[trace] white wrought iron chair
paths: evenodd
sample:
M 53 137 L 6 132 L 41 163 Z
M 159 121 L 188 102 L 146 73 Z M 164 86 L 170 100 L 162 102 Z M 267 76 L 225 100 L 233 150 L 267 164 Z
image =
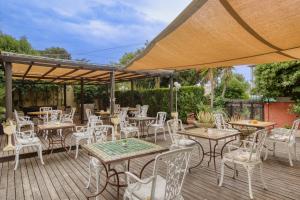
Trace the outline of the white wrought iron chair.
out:
M 135 124 L 137 123 L 129 123 L 124 116 L 120 116 L 120 136 L 122 139 L 122 135 L 123 133 L 125 138 L 126 138 L 130 135 L 128 134 L 135 134 L 133 133 L 137 134 L 138 138 L 140 137 L 139 131 L 139 127 Z
M 120 104 L 115 104 L 114 107 L 114 113 L 118 114 L 119 113 L 121 112 L 121 108 Z
M 225 121 L 224 113 L 220 112 L 217 112 L 213 114 L 215 122 L 215 125 L 218 130 L 222 130 L 238 132 L 238 130 L 234 129 L 230 124 Z M 233 144 L 234 143 L 237 145 L 239 145 L 240 141 L 240 137 L 238 136 L 236 137 L 228 138 L 224 139 L 224 143 L 225 142 L 232 140 L 234 141 L 230 142 Z
M 138 104 L 136 106 L 137 111 L 134 111 L 130 112 L 134 115 L 132 116 L 139 116 L 141 112 L 141 106 L 142 105 Z
M 87 119 L 89 119 L 90 116 L 92 116 L 92 112 L 91 109 L 87 108 L 86 109 L 85 111 Z
M 142 107 L 141 105 L 141 110 L 139 116 L 140 117 L 147 117 L 147 113 L 149 108 L 149 105 L 143 105 Z
M 267 144 L 273 144 L 273 155 L 275 156 L 275 148 L 277 143 L 283 144 L 287 146 L 288 153 L 290 166 L 293 166 L 291 148 L 294 148 L 294 152 L 295 160 L 297 160 L 296 147 L 296 142 L 295 133 L 299 128 L 300 123 L 300 119 L 298 119 L 293 122 L 293 125 L 291 129 L 277 128 L 271 130 L 271 134 L 267 139 Z M 266 149 L 266 152 L 264 160 L 266 160 L 268 155 L 268 148 L 264 148 Z
M 130 172 L 126 172 L 127 184 L 128 186 L 125 191 L 124 196 L 124 200 L 149 200 L 182 200 L 184 199 L 181 193 L 182 188 L 186 174 L 192 150 L 192 148 L 184 148 L 167 152 L 156 156 L 153 173 L 150 177 L 143 179 L 139 178 Z
M 156 139 L 158 130 L 163 130 L 164 138 L 166 141 L 165 128 L 165 122 L 167 113 L 165 112 L 158 112 L 156 117 L 155 121 L 150 122 L 147 126 L 148 126 L 148 135 L 149 133 L 149 129 L 153 128 L 154 130 L 155 142 L 156 144 Z
M 90 141 L 100 143 L 108 141 L 110 136 L 111 141 L 115 141 L 117 139 L 116 138 L 114 134 L 114 127 L 111 125 L 98 125 L 94 127 L 93 128 L 93 133 L 95 137 L 94 140 Z M 93 171 L 95 172 L 96 184 L 96 193 L 100 192 L 99 191 L 100 179 L 100 175 L 102 171 L 104 168 L 103 164 L 96 158 L 92 156 L 90 156 L 89 167 L 89 171 L 88 182 L 86 188 L 90 187 L 92 172 Z M 125 160 L 120 162 L 110 164 L 110 168 L 116 168 L 117 166 L 121 167 L 125 172 L 127 169 L 128 164 Z M 112 135 L 108 136 L 109 133 L 112 133 Z
M 52 110 L 52 107 L 41 107 L 40 106 L 39 111 L 43 113 L 44 112 L 48 112 Z M 48 119 L 46 119 L 48 114 L 48 113 L 44 115 L 42 114 L 37 116 L 39 117 L 39 118 L 42 122 L 43 123 Z
M 104 124 L 103 123 L 99 116 L 97 116 L 91 115 L 88 120 L 88 122 L 86 126 L 77 126 L 75 127 L 75 131 L 71 136 L 70 140 L 70 144 L 69 151 L 71 151 L 72 145 L 72 141 L 75 140 L 75 160 L 78 157 L 79 145 L 81 141 L 87 141 L 85 142 L 89 143 L 89 141 L 93 139 L 93 130 L 95 126 Z
M 66 114 L 63 114 L 62 116 L 62 120 L 60 120 L 64 123 L 68 122 L 69 123 L 74 123 L 74 117 L 76 110 L 76 108 L 74 107 L 72 107 L 70 113 Z
M 219 184 L 219 186 L 222 186 L 224 177 L 224 167 L 225 163 L 229 162 L 234 164 L 234 171 L 236 171 L 236 166 L 237 164 L 243 166 L 246 170 L 248 175 L 249 193 L 250 198 L 253 199 L 252 186 L 252 177 L 254 170 L 256 166 L 259 166 L 260 170 L 261 181 L 262 181 L 264 189 L 267 189 L 263 176 L 263 164 L 261 158 L 261 153 L 264 147 L 265 142 L 267 134 L 267 130 L 258 130 L 260 131 L 256 131 L 253 135 L 252 141 L 245 140 L 241 140 L 242 142 L 242 146 L 240 147 L 229 145 L 227 145 L 233 148 L 228 150 L 230 151 L 229 152 L 224 154 L 224 155 L 221 162 L 221 176 Z
M 60 123 L 62 118 L 62 111 L 60 110 L 50 110 L 44 115 L 43 119 L 43 123 L 46 124 L 51 124 Z M 48 135 L 48 130 L 47 130 L 45 131 L 44 132 L 44 136 L 47 141 Z M 57 130 L 60 136 L 62 135 L 62 129 L 59 129 Z
M 31 122 L 30 117 L 26 116 L 20 116 L 18 112 L 19 111 L 14 110 L 14 113 L 16 122 L 17 130 L 20 131 L 22 127 L 27 126 L 32 126 L 34 125 L 32 121 Z
M 19 158 L 20 152 L 24 147 L 34 147 L 36 150 L 40 159 L 41 163 L 44 164 L 44 162 L 42 156 L 42 145 L 40 140 L 36 135 L 34 132 L 34 128 L 33 123 L 30 129 L 25 131 L 21 131 L 16 129 L 16 125 L 14 125 L 12 121 L 10 121 L 10 125 L 12 128 L 15 144 L 15 166 L 14 170 L 16 170 L 18 166 L 19 162 Z
M 191 147 L 195 145 L 196 143 L 195 141 L 190 139 L 186 138 L 182 135 L 177 134 L 178 131 L 185 131 L 181 120 L 179 119 L 172 119 L 167 121 L 167 125 L 170 138 L 172 143 L 171 148 L 171 149 L 182 148 Z

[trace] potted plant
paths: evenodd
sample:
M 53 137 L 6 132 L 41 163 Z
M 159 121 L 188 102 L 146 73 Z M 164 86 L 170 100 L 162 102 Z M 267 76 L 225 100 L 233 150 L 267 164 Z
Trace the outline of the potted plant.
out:
M 212 113 L 213 112 L 207 111 L 201 111 L 197 113 L 196 118 L 197 116 L 197 121 L 194 122 L 195 126 L 203 128 L 213 128 L 215 126 L 214 121 L 214 117 Z

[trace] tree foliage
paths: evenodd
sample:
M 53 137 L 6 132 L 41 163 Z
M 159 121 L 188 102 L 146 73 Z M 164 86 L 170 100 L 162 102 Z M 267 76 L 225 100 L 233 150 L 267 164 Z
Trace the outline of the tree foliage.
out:
M 71 55 L 66 49 L 59 47 L 52 47 L 48 48 L 44 49 L 46 50 L 41 50 L 40 53 L 42 56 L 49 57 L 53 58 L 66 59 L 70 60 L 71 59 Z
M 30 54 L 38 54 L 38 52 L 32 48 L 31 44 L 29 42 L 26 37 L 22 37 L 18 40 L 11 36 L 0 32 L 0 50 L 5 51 L 17 53 Z
M 266 97 L 273 97 L 286 96 L 291 97 L 294 99 L 300 99 L 300 61 L 291 61 L 287 62 L 275 63 L 269 64 L 257 65 L 255 69 L 255 73 L 256 81 L 255 79 L 256 87 L 254 91 L 257 95 L 258 94 L 262 95 Z

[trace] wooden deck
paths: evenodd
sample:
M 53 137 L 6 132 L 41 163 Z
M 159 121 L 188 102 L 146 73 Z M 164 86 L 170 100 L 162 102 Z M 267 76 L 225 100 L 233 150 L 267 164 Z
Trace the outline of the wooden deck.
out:
M 89 156 L 81 149 L 77 161 L 64 152 L 44 156 L 45 165 L 42 165 L 37 157 L 22 159 L 19 166 L 18 170 L 14 171 L 14 161 L 4 162 L 0 163 L 0 200 L 29 200 L 34 199 L 38 200 L 43 199 L 47 200 L 74 199 L 84 199 L 95 190 L 94 179 L 90 190 L 84 188 L 87 182 Z M 239 168 L 239 175 L 236 179 L 232 179 L 232 172 L 227 168 L 225 172 L 227 176 L 225 177 L 223 187 L 217 187 L 217 175 L 214 170 L 212 164 L 207 168 L 207 162 L 203 162 L 202 167 L 198 167 L 188 174 L 184 184 L 183 193 L 185 200 L 196 200 L 194 199 L 213 200 L 217 199 L 232 200 L 249 199 L 248 192 L 247 176 L 243 169 Z M 264 162 L 264 172 L 268 190 L 263 189 L 259 178 L 258 173 L 254 173 L 253 187 L 254 199 L 295 200 L 300 199 L 300 192 L 299 188 L 300 182 L 300 161 L 295 162 L 295 167 L 289 167 L 287 156 L 281 149 L 284 149 L 278 145 L 278 150 L 277 157 L 269 156 L 268 160 Z M 145 162 L 155 156 L 150 156 L 140 159 L 136 159 L 131 162 L 131 171 L 135 172 L 139 172 Z M 107 189 L 99 199 L 112 200 L 116 199 L 116 189 L 109 185 Z M 157 144 L 164 145 L 168 145 L 170 141 L 164 142 L 161 138 Z M 145 172 L 145 177 L 151 173 L 151 165 Z M 219 170 L 220 159 L 218 157 L 217 162 L 217 169 Z M 13 152 L 2 152 L 2 156 L 6 154 L 13 154 Z M 207 144 L 201 140 L 204 146 L 207 150 Z M 123 188 L 120 193 L 123 194 Z

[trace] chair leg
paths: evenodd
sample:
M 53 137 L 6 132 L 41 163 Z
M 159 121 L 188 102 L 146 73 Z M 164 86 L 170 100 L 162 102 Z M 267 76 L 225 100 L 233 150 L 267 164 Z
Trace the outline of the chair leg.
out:
M 273 142 L 273 156 L 275 157 L 276 156 L 275 154 L 276 150 L 275 152 L 276 147 L 276 143 L 274 142 Z
M 263 163 L 261 163 L 259 167 L 260 169 L 260 175 L 261 179 L 264 189 L 268 190 L 267 189 L 267 186 L 264 179 L 263 172 Z
M 156 144 L 156 139 L 157 135 L 156 137 L 157 133 L 157 129 L 155 127 L 154 132 L 155 142 Z
M 99 191 L 100 177 L 100 171 L 96 166 L 96 193 L 100 192 Z M 98 197 L 95 198 L 98 199 Z
M 294 152 L 295 160 L 297 161 L 298 160 L 297 155 L 296 147 L 296 143 L 292 144 L 294 145 Z
M 140 139 L 140 134 L 138 130 L 137 131 L 138 139 Z
M 75 158 L 76 160 L 78 156 L 79 146 L 79 140 L 76 140 L 76 147 Z
M 224 175 L 224 166 L 225 164 L 223 160 L 221 162 L 221 175 L 219 183 L 219 187 L 221 187 L 223 183 Z
M 44 163 L 42 155 L 42 147 L 41 143 L 38 147 L 38 155 L 42 164 L 44 165 Z
M 89 167 L 88 171 L 89 173 L 88 178 L 88 182 L 86 188 L 89 188 L 90 187 L 91 177 L 91 162 L 89 162 Z
M 70 152 L 72 147 L 72 143 L 73 135 L 71 135 L 69 148 L 69 152 Z
M 291 152 L 291 148 L 290 150 L 291 146 L 288 144 L 287 143 L 288 153 L 290 166 L 294 167 L 293 166 L 292 157 Z
M 253 167 L 247 166 L 246 167 L 247 172 L 248 176 L 248 180 L 249 192 L 250 199 L 253 199 L 252 186 L 252 181 Z
M 19 162 L 19 156 L 20 148 L 16 147 L 15 154 L 15 166 L 14 170 L 16 170 L 18 166 Z
M 161 128 L 163 129 L 164 138 L 165 142 L 167 140 L 166 137 L 165 132 L 165 128 Z

